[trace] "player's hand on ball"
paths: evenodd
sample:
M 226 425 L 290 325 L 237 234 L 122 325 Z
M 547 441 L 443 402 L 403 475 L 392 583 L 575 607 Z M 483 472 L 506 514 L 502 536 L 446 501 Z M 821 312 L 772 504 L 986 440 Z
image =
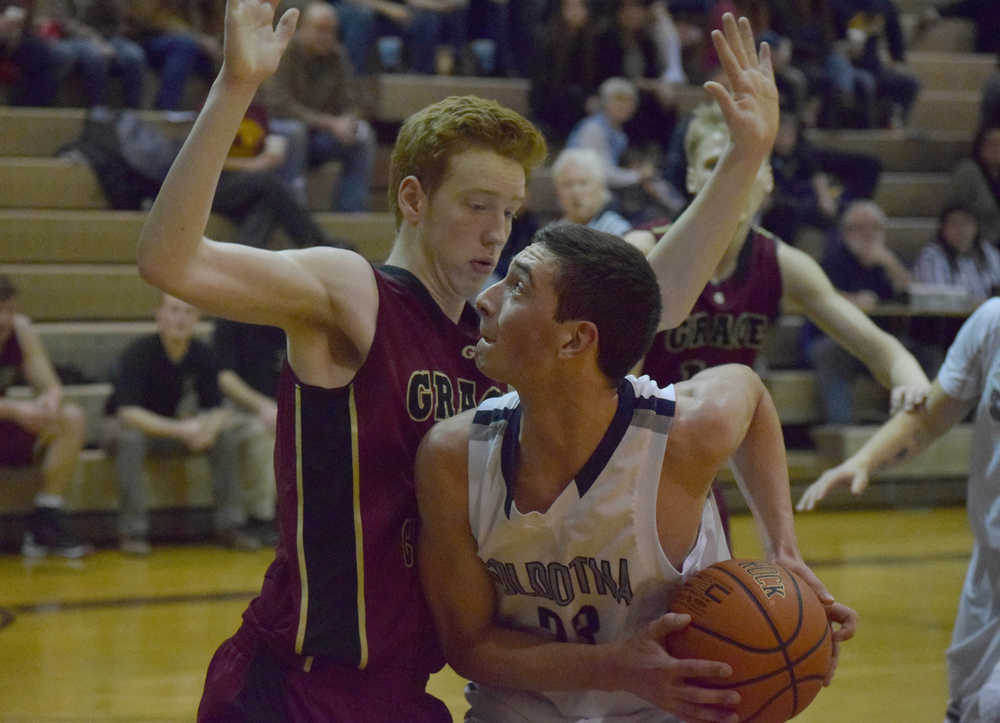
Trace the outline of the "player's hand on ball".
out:
M 672 613 L 668 613 L 653 621 L 634 637 L 619 643 L 619 666 L 624 688 L 689 723 L 716 722 L 737 723 L 738 717 L 731 708 L 739 703 L 740 695 L 734 691 L 707 688 L 686 682 L 691 678 L 727 678 L 732 675 L 731 667 L 725 663 L 707 660 L 674 658 L 663 648 L 663 642 L 669 633 L 682 629 L 690 622 L 690 616 Z

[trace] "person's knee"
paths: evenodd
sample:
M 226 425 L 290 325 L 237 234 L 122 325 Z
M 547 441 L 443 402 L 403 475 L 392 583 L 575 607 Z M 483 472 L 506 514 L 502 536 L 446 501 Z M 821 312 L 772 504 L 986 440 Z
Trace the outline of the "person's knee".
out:
M 76 404 L 70 403 L 63 405 L 60 409 L 58 416 L 58 430 L 60 434 L 77 439 L 82 440 L 85 434 L 86 424 L 86 416 L 82 408 Z

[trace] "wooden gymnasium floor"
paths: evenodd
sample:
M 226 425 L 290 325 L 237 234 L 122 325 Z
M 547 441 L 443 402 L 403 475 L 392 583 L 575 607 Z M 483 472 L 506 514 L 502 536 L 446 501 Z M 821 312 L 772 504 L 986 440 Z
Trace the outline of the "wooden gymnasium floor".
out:
M 193 721 L 206 665 L 216 645 L 235 629 L 244 606 L 255 591 L 271 556 L 266 552 L 242 554 L 207 546 L 158 547 L 148 559 L 126 558 L 107 549 L 79 564 L 48 560 L 30 566 L 14 555 L 0 556 L 0 721 Z M 837 680 L 797 719 L 805 723 L 859 722 L 940 723 L 946 700 L 944 656 L 972 541 L 962 508 L 930 510 L 841 511 L 800 514 L 797 518 L 802 552 L 835 594 L 859 610 L 862 622 L 857 638 L 844 648 Z M 448 669 L 434 677 L 431 689 L 449 704 L 457 721 L 463 716 L 462 682 Z M 742 515 L 734 520 L 734 544 L 742 556 L 759 556 L 752 520 Z

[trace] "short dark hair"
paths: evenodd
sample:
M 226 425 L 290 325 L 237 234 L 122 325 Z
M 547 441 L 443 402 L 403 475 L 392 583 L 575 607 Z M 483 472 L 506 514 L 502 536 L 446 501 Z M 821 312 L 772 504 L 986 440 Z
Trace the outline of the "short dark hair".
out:
M 554 282 L 557 298 L 556 321 L 575 320 L 592 321 L 599 331 L 598 366 L 616 385 L 648 351 L 658 328 L 661 312 L 661 297 L 656 277 L 644 255 L 636 248 L 617 236 L 577 224 L 557 223 L 541 228 L 532 241 L 541 245 L 556 257 L 558 266 Z
M 17 288 L 10 277 L 0 273 L 0 302 L 6 302 L 16 297 L 17 293 Z

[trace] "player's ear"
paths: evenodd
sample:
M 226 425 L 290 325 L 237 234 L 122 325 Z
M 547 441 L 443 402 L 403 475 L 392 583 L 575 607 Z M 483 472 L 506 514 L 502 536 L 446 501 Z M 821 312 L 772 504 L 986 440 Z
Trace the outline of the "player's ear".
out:
M 598 341 L 598 329 L 592 321 L 572 320 L 566 322 L 565 337 L 560 349 L 560 358 L 567 358 L 575 357 L 591 349 L 596 353 Z
M 412 224 L 419 223 L 425 211 L 428 200 L 421 183 L 416 176 L 411 175 L 405 177 L 400 183 L 397 195 L 397 202 L 404 220 Z

